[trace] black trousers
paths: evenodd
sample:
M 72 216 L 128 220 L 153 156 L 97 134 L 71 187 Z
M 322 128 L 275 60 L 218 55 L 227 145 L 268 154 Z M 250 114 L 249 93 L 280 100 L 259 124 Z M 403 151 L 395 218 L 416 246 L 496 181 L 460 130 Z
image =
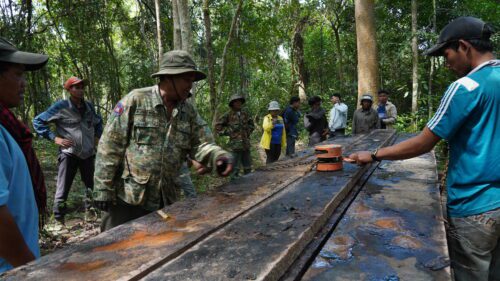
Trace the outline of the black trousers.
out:
M 270 148 L 268 151 L 267 149 L 265 150 L 267 158 L 266 160 L 266 164 L 272 163 L 278 160 L 280 156 L 281 152 L 281 144 L 272 144 L 271 142 L 270 147 Z
M 94 164 L 95 156 L 92 156 L 86 159 L 81 159 L 72 155 L 60 152 L 58 156 L 58 167 L 57 190 L 56 190 L 53 208 L 54 216 L 57 218 L 63 218 L 66 212 L 66 201 L 76 174 L 78 169 L 80 172 L 81 178 L 86 188 L 86 192 L 93 189 L 94 185 L 93 179 L 94 173 Z M 85 202 L 86 208 L 90 207 L 91 202 L 87 200 Z

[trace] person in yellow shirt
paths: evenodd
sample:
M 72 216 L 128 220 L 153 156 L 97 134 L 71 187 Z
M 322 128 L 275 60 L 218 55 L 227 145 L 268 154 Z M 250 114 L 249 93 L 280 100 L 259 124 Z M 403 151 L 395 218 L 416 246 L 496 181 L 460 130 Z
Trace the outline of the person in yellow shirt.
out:
M 274 162 L 278 160 L 280 156 L 282 147 L 286 147 L 286 133 L 283 118 L 279 115 L 280 111 L 280 107 L 278 101 L 270 101 L 268 108 L 269 113 L 264 117 L 263 124 L 263 128 L 264 132 L 261 141 L 261 147 L 264 148 L 267 156 L 266 163 L 267 164 Z

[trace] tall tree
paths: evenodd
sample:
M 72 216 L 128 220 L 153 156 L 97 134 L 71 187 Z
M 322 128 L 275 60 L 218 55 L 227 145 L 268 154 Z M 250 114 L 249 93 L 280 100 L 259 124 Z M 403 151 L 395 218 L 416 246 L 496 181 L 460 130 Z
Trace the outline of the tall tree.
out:
M 239 0 L 234 14 L 229 32 L 225 46 L 222 55 L 220 71 L 219 83 L 218 87 L 217 96 L 221 96 L 224 90 L 225 82 L 227 58 L 228 52 L 234 38 L 235 33 L 237 24 L 238 24 L 240 15 L 242 10 L 243 0 Z M 212 124 L 215 124 L 218 118 L 218 111 L 216 106 L 213 116 Z M 217 105 L 217 98 L 216 103 Z
M 432 100 L 433 92 L 433 82 L 435 71 L 435 58 L 431 56 L 430 61 L 430 66 L 428 84 L 428 118 L 431 118 L 433 114 L 433 104 Z M 432 25 L 431 32 L 434 34 L 436 31 L 436 0 L 433 0 L 433 6 Z
M 417 22 L 417 0 L 411 0 L 411 19 L 412 17 L 411 25 L 412 33 L 411 31 L 412 37 L 411 43 L 412 55 L 412 112 L 415 113 L 418 109 L 418 98 L 419 94 L 418 83 L 418 45 Z
M 191 54 L 192 54 L 193 44 L 192 39 L 191 20 L 189 10 L 188 0 L 172 0 L 173 13 L 174 29 L 174 49 L 179 49 L 184 50 Z
M 158 66 L 161 62 L 161 61 L 163 53 L 163 48 L 161 34 L 161 18 L 160 13 L 161 15 L 160 4 L 160 0 L 155 0 L 155 5 L 156 25 L 157 32 L 158 52 Z
M 303 32 L 309 20 L 309 14 L 302 15 L 302 9 L 300 1 L 296 0 L 293 0 L 291 4 L 293 12 L 293 18 L 296 22 L 292 37 L 292 58 L 291 56 L 292 64 L 291 63 L 292 86 L 291 96 L 295 96 L 295 88 L 298 88 L 298 95 L 302 102 L 307 101 L 307 88 L 309 80 L 309 74 L 305 64 L 304 53 L 304 41 Z
M 182 40 L 181 31 L 179 10 L 178 5 L 178 1 L 176 0 L 172 0 L 172 8 L 173 28 L 173 48 L 176 49 L 182 49 Z
M 371 93 L 374 98 L 374 103 L 376 103 L 378 86 L 378 63 L 376 38 L 374 12 L 374 0 L 355 0 L 355 9 L 356 31 L 357 42 L 358 60 L 358 106 L 359 106 L 362 94 Z
M 212 31 L 210 15 L 210 0 L 203 0 L 203 16 L 205 31 L 205 47 L 207 51 L 207 63 L 208 69 L 207 78 L 209 87 L 209 91 L 210 101 L 211 108 L 217 108 L 217 95 L 215 79 L 215 63 L 213 51 L 212 40 Z M 213 125 L 216 124 L 212 121 Z M 212 120 L 216 120 L 215 118 Z

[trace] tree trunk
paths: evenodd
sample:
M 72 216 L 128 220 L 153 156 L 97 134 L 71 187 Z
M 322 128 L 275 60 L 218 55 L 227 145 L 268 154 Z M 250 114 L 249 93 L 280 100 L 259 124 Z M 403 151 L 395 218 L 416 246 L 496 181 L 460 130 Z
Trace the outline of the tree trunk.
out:
M 205 28 L 205 45 L 207 52 L 207 57 L 208 71 L 207 76 L 209 88 L 210 98 L 210 104 L 212 109 L 215 109 L 217 104 L 217 95 L 214 74 L 215 76 L 214 64 L 215 66 L 214 60 L 212 44 L 211 21 L 210 17 L 209 0 L 203 0 L 203 17 Z M 212 118 L 212 124 L 214 127 L 215 123 L 213 121 L 217 119 Z
M 221 65 L 221 69 L 217 94 L 217 96 L 221 97 L 224 90 L 227 55 L 230 46 L 233 40 L 237 24 L 240 16 L 243 3 L 243 0 L 239 0 L 235 13 L 233 17 L 230 29 L 226 43 L 223 51 Z M 216 106 L 214 109 L 214 113 L 213 117 L 212 124 L 214 124 L 218 118 L 218 111 Z M 216 102 L 217 105 L 217 99 Z
M 417 26 L 417 0 L 411 0 L 412 32 L 412 62 L 413 66 L 412 69 L 412 111 L 413 113 L 417 112 L 418 108 L 418 94 L 419 96 L 418 87 L 418 49 Z
M 304 40 L 302 36 L 302 33 L 307 23 L 309 18 L 308 16 L 305 16 L 300 19 L 295 27 L 294 33 L 292 41 L 292 51 L 293 55 L 292 64 L 293 71 L 292 72 L 293 78 L 292 93 L 293 97 L 293 90 L 297 85 L 298 89 L 298 96 L 302 102 L 306 102 L 307 98 L 307 91 L 306 91 L 309 78 L 307 69 L 305 64 L 304 55 Z M 298 78 L 296 79 L 295 77 L 298 73 Z
M 161 34 L 161 25 L 160 6 L 160 0 L 155 0 L 155 4 L 156 24 L 157 33 L 158 51 L 158 65 L 160 65 L 162 59 L 163 51 L 162 41 Z
M 355 7 L 356 32 L 357 40 L 358 64 L 358 106 L 359 106 L 362 94 L 369 93 L 374 97 L 374 104 L 377 104 L 377 97 L 376 93 L 378 89 L 378 68 L 377 49 L 374 16 L 374 0 L 355 0 Z
M 428 86 L 428 115 L 429 119 L 432 118 L 433 114 L 433 97 L 432 99 L 433 93 L 433 83 L 435 68 L 435 61 L 434 57 L 430 57 L 430 68 Z M 433 12 L 432 33 L 435 33 L 436 29 L 436 0 L 433 0 Z
M 188 0 L 177 0 L 177 5 L 181 35 L 181 43 L 182 45 L 181 49 L 187 51 L 189 54 L 193 55 L 192 39 L 191 22 L 188 3 Z
M 175 50 L 181 50 L 182 48 L 182 42 L 181 31 L 180 18 L 178 8 L 178 0 L 172 0 L 172 8 L 173 28 L 173 46 Z

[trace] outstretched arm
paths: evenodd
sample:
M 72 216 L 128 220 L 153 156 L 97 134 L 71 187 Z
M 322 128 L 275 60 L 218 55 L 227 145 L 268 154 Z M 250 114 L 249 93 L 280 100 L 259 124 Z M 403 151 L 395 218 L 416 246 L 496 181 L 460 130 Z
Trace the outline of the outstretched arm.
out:
M 413 158 L 428 152 L 434 147 L 441 138 L 436 135 L 426 126 L 419 135 L 405 141 L 389 147 L 382 148 L 377 151 L 376 157 L 381 160 L 397 160 Z M 361 151 L 350 155 L 349 158 L 353 159 L 359 164 L 369 163 L 373 161 L 371 156 L 372 152 L 366 151 Z

